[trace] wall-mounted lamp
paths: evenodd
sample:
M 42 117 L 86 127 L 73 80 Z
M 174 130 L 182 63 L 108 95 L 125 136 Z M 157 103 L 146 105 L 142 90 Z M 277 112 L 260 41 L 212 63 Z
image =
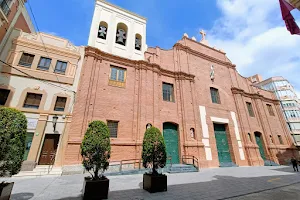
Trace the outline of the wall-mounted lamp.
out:
M 54 131 L 55 133 L 56 129 L 56 126 L 58 118 L 58 116 L 56 115 L 54 116 L 53 116 L 52 120 Z

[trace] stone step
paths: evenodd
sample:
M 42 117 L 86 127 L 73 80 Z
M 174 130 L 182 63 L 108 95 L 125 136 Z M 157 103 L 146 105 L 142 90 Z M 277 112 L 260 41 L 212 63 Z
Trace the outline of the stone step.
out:
M 167 171 L 169 173 L 185 173 L 194 172 L 198 172 L 198 169 L 196 168 L 192 165 L 187 165 L 179 164 L 175 164 L 177 165 L 172 165 L 172 167 L 169 167 Z
M 264 166 L 281 166 L 273 161 L 268 160 L 264 160 Z
M 14 177 L 32 177 L 47 176 L 61 176 L 62 172 L 63 171 L 51 171 L 48 173 L 49 172 L 44 172 L 28 171 L 23 171 L 19 173 L 18 174 L 13 176 Z
M 59 167 L 53 168 L 49 167 L 51 168 L 36 168 L 32 171 L 39 172 L 49 172 L 47 171 L 56 172 L 61 172 L 62 170 L 63 169 Z
M 220 163 L 220 165 L 219 163 L 220 167 L 238 167 L 235 163 L 231 162 L 228 162 L 224 163 Z

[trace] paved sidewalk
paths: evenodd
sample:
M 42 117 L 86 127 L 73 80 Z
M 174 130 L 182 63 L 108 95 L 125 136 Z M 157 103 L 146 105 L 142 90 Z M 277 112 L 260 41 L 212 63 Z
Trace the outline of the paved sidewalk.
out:
M 150 194 L 142 189 L 142 175 L 114 176 L 108 177 L 110 180 L 110 186 L 109 199 L 126 199 L 141 200 L 147 199 L 151 200 L 156 199 L 170 199 L 174 200 L 179 199 L 228 199 L 232 198 L 237 199 L 247 199 L 242 197 L 246 195 L 250 195 L 254 193 L 262 192 L 287 186 L 291 186 L 300 182 L 300 173 L 294 173 L 291 167 L 238 167 L 234 168 L 226 168 L 204 169 L 197 173 L 173 174 L 168 174 L 168 192 Z M 26 200 L 30 199 L 53 200 L 77 200 L 81 199 L 81 192 L 83 184 L 83 179 L 84 175 L 75 175 L 71 176 L 30 178 L 12 178 L 8 181 L 14 181 L 15 185 L 13 191 L 12 200 Z

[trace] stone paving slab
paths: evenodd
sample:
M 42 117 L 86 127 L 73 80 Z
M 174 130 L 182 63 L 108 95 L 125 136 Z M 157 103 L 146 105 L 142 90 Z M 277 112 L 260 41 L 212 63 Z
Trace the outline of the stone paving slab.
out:
M 153 200 L 156 199 L 170 199 L 174 200 L 179 199 L 225 199 L 239 197 L 253 193 L 260 192 L 300 182 L 300 173 L 294 173 L 290 167 L 237 167 L 233 168 L 201 169 L 199 173 L 168 174 L 168 191 L 162 193 L 150 194 L 142 189 L 142 175 L 112 176 L 108 177 L 110 180 L 110 186 L 109 199 Z M 13 192 L 12 200 L 24 200 L 32 199 L 51 200 L 55 199 L 60 200 L 77 200 L 81 199 L 81 193 L 83 185 L 83 179 L 85 175 L 75 175 L 71 176 L 51 177 L 25 178 L 12 178 L 8 181 L 15 181 Z

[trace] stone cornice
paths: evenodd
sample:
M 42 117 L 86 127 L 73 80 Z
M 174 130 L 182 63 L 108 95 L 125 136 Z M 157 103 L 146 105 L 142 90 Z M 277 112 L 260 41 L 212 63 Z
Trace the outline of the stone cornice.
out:
M 202 58 L 209 61 L 222 65 L 223 65 L 230 68 L 236 69 L 236 65 L 232 64 L 232 63 L 220 60 L 213 57 L 200 52 L 192 49 L 192 48 L 189 47 L 179 43 L 177 43 L 173 46 L 177 49 L 183 50 L 189 53 Z M 212 48 L 205 46 L 207 48 L 213 49 L 213 50 L 218 52 L 218 51 Z
M 243 96 L 255 99 L 261 99 L 261 100 L 275 104 L 279 104 L 280 102 L 279 100 L 267 98 L 262 95 L 255 93 L 249 93 L 244 91 L 244 90 L 234 87 L 232 88 L 231 89 L 233 94 L 241 94 Z
M 125 58 L 108 53 L 102 51 L 98 49 L 93 47 L 87 46 L 85 49 L 85 56 L 90 56 L 98 59 L 99 60 L 105 60 L 122 65 L 136 68 L 137 69 L 141 69 L 150 70 L 160 75 L 167 76 L 173 78 L 177 80 L 188 80 L 194 82 L 194 75 L 179 71 L 180 72 L 176 72 L 164 69 L 159 65 L 158 64 L 152 63 L 142 60 L 133 60 Z
M 47 53 L 57 54 L 55 55 L 61 55 L 67 57 L 76 58 L 74 59 L 78 59 L 80 58 L 80 54 L 81 53 L 72 51 L 64 50 L 60 47 L 51 46 L 47 45 L 43 46 L 45 45 L 32 41 L 31 41 L 20 39 L 14 39 L 13 42 L 13 44 L 18 45 L 20 45 L 32 48 L 32 49 L 36 49 L 45 52 L 45 47 L 47 51 Z

